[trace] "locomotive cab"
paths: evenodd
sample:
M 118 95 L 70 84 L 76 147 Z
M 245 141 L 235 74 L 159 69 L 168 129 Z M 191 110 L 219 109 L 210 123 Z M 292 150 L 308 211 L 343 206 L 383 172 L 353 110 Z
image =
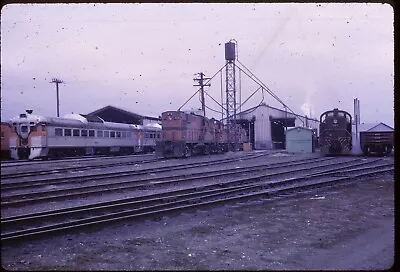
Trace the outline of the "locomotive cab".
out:
M 321 150 L 324 154 L 335 154 L 335 155 L 348 153 L 352 148 L 352 140 L 351 115 L 347 112 L 336 108 L 329 111 L 324 112 L 320 117 L 320 128 L 319 143 Z
M 13 130 L 10 136 L 10 156 L 14 159 L 30 159 L 34 157 L 38 157 L 42 155 L 45 146 L 46 130 L 46 120 L 38 116 L 32 115 L 32 110 L 27 110 L 26 113 L 22 113 L 16 118 L 11 119 L 10 123 Z

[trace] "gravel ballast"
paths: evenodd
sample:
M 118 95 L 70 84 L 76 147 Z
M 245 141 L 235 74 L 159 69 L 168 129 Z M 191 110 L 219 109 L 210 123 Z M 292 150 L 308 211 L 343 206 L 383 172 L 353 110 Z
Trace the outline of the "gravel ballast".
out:
M 389 269 L 394 261 L 394 175 L 385 175 L 363 180 L 355 181 L 345 186 L 319 189 L 298 195 L 289 195 L 267 200 L 257 200 L 214 208 L 192 210 L 153 219 L 134 219 L 85 230 L 34 239 L 11 244 L 2 244 L 2 267 L 8 270 L 269 270 L 347 269 Z

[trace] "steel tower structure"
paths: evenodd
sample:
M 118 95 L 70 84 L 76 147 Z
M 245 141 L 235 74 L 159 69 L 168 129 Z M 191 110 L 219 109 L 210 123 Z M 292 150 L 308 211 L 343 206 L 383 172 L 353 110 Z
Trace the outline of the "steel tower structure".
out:
M 238 139 L 235 127 L 236 121 L 236 116 L 237 112 L 236 111 L 237 107 L 236 98 L 237 93 L 236 92 L 236 66 L 235 61 L 236 57 L 236 53 L 235 47 L 236 45 L 232 40 L 225 44 L 225 49 L 226 71 L 226 99 L 225 103 L 226 113 L 226 122 L 228 130 L 228 137 L 229 141 L 234 143 L 235 151 Z

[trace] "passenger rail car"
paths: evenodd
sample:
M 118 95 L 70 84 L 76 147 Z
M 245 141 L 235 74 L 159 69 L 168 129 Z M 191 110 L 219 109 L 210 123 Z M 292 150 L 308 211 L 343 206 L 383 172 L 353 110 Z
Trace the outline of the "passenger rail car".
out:
M 143 142 L 143 152 L 147 153 L 148 152 L 153 152 L 155 151 L 156 141 L 160 141 L 161 139 L 162 130 L 161 125 L 160 125 L 156 123 L 151 123 L 153 124 L 149 124 L 142 126 L 144 127 Z
M 329 155 L 336 155 L 347 154 L 351 151 L 352 147 L 352 116 L 347 112 L 336 108 L 329 111 L 324 112 L 320 117 L 319 143 L 320 147 L 322 153 Z
M 215 119 L 209 119 L 203 116 L 192 113 L 188 113 L 180 111 L 168 111 L 162 113 L 162 140 L 156 142 L 156 155 L 162 157 L 189 157 L 192 155 L 201 154 L 222 153 L 235 148 L 235 141 L 227 135 L 228 127 L 221 122 Z M 231 134 L 235 131 L 239 150 L 243 148 L 243 143 L 248 141 L 248 137 L 244 129 L 239 124 L 231 127 Z
M 139 125 L 107 122 L 96 116 L 87 117 L 77 114 L 70 114 L 63 117 L 45 117 L 31 114 L 27 110 L 27 113 L 21 114 L 18 117 L 11 119 L 10 123 L 12 130 L 10 137 L 10 154 L 13 159 L 28 159 L 69 156 L 89 155 L 100 154 L 119 154 L 138 153 L 150 149 L 154 149 L 155 141 L 147 141 L 145 138 L 149 128 Z M 150 130 L 154 137 L 160 137 L 162 129 L 152 128 Z

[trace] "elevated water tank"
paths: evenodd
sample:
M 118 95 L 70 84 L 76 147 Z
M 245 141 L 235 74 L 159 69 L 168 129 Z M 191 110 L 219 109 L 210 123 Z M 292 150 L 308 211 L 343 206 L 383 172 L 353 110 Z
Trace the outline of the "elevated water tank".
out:
M 235 43 L 231 42 L 227 42 L 229 43 L 225 43 L 225 59 L 228 60 L 235 60 Z

